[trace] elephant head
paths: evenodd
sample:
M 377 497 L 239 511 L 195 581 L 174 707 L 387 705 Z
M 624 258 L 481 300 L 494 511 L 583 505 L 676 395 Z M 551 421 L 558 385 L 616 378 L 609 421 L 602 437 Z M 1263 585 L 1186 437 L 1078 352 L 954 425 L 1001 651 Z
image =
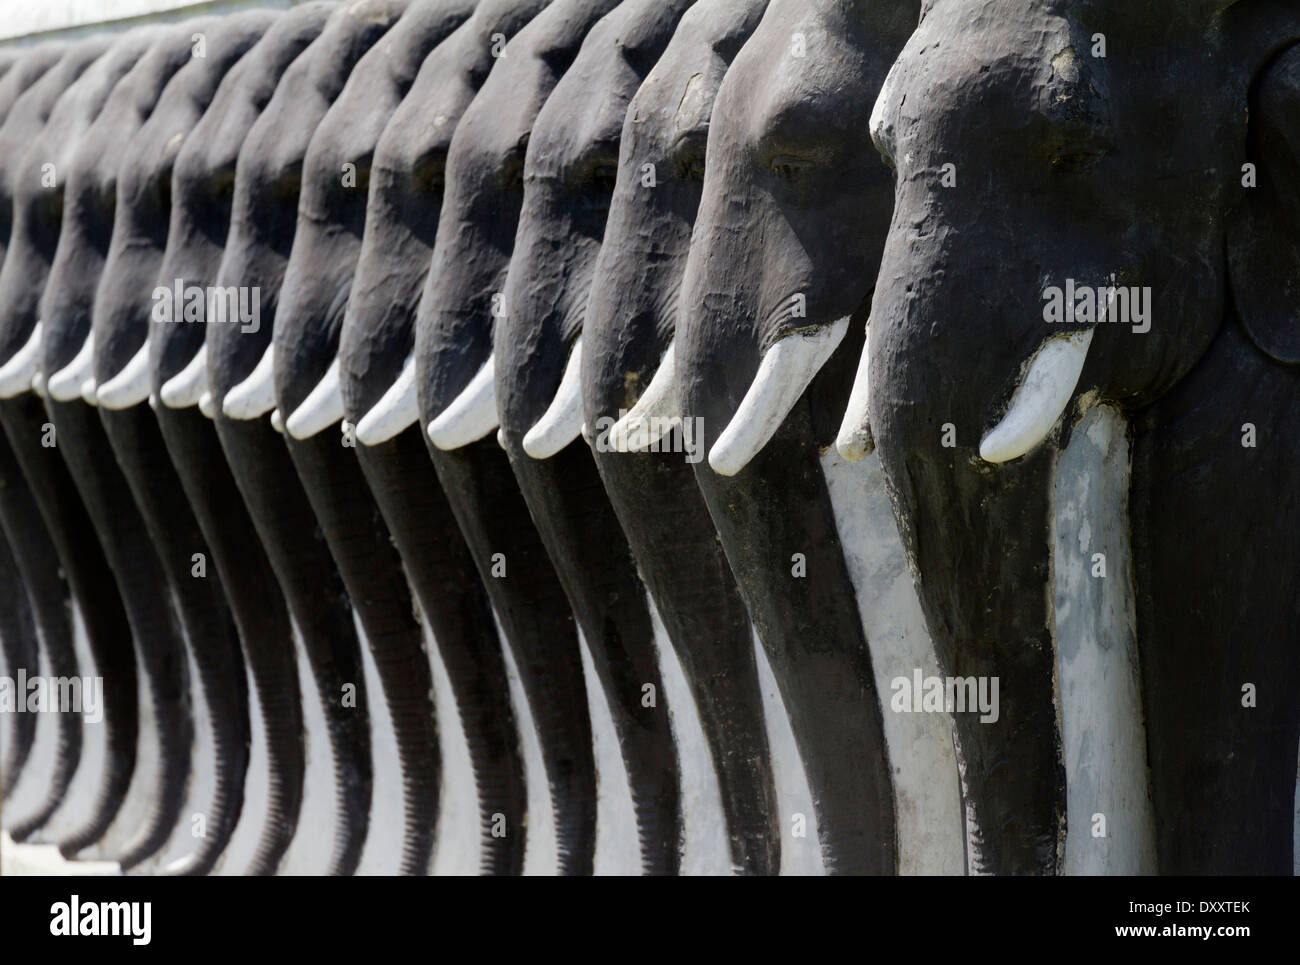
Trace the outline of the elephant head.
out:
M 660 383 L 672 386 L 671 341 L 676 328 L 678 296 L 703 183 L 705 145 L 715 96 L 730 63 L 759 22 L 769 0 L 703 0 L 686 11 L 664 53 L 630 102 L 622 128 L 616 183 L 582 322 L 581 377 L 585 419 L 601 478 L 679 658 L 701 718 L 719 784 L 734 867 L 745 873 L 776 873 L 780 863 L 780 832 L 750 622 L 689 465 L 691 453 L 667 442 L 687 437 L 668 434 L 653 452 L 630 456 L 613 453 L 610 426 L 638 401 L 653 426 L 655 443 L 673 422 L 672 413 L 654 408 L 650 391 L 635 397 L 661 358 Z
M 591 28 L 579 53 L 538 114 L 525 156 L 523 200 L 510 265 L 502 294 L 504 313 L 494 330 L 495 392 L 501 423 L 500 440 L 572 606 L 612 712 L 636 810 L 643 868 L 650 873 L 669 873 L 678 869 L 681 817 L 678 763 L 656 658 L 653 627 L 646 592 L 585 443 L 578 440 L 582 418 L 580 383 L 581 327 L 617 173 L 618 145 L 628 104 L 666 46 L 688 2 L 626 0 Z M 643 692 L 647 684 L 660 699 L 646 703 Z
M 493 325 L 512 252 L 523 194 L 525 152 L 539 110 L 576 56 L 591 26 L 615 6 L 618 0 L 556 0 L 511 39 L 475 98 L 461 117 L 447 154 L 442 206 L 432 257 L 416 317 L 415 364 L 421 428 L 429 426 L 429 452 L 446 496 L 490 596 L 515 663 L 540 746 L 543 773 L 529 780 L 549 794 L 556 839 L 556 871 L 580 875 L 592 871 L 595 851 L 596 778 L 590 719 L 573 709 L 587 706 L 587 693 L 570 606 L 506 458 L 494 438 L 483 439 L 497 427 L 492 356 Z M 374 444 L 402 424 L 399 392 L 391 392 L 367 416 L 363 443 Z
M 46 409 L 58 441 L 57 452 L 66 470 L 46 462 L 40 470 L 57 502 L 63 522 L 54 526 L 53 500 L 46 510 L 55 532 L 63 531 L 71 544 L 90 545 L 89 523 L 108 563 L 135 640 L 134 656 L 118 637 L 94 659 L 133 675 L 138 662 L 150 713 L 139 715 L 156 723 L 140 725 L 141 739 L 155 745 L 165 765 L 136 771 L 136 735 L 134 729 L 109 745 L 110 758 L 96 811 L 59 843 L 69 855 L 97 841 L 102 852 L 130 866 L 157 852 L 171 830 L 183 798 L 189 773 L 190 719 L 180 695 L 185 693 L 183 639 L 175 612 L 160 559 L 95 410 L 82 403 L 82 380 L 89 375 L 92 307 L 113 231 L 121 145 L 139 133 L 170 80 L 192 59 L 193 32 L 211 28 L 214 21 L 200 20 L 150 31 L 150 46 L 118 83 L 65 160 L 62 223 L 41 302 L 40 369 L 48 375 Z M 77 492 L 76 500 L 60 480 L 69 470 Z M 132 728 L 137 724 L 134 694 L 129 693 Z M 57 378 L 65 368 L 73 369 L 73 378 Z M 119 698 L 129 696 L 118 686 Z
M 280 436 L 284 426 L 261 418 L 274 407 L 273 354 L 269 349 L 279 297 L 294 240 L 305 156 L 318 125 L 339 96 L 360 59 L 388 32 L 408 5 L 388 0 L 356 0 L 335 7 L 320 35 L 285 71 L 272 97 L 245 137 L 237 162 L 230 227 L 217 276 L 218 288 L 242 287 L 259 293 L 258 325 L 209 325 L 205 334 L 209 389 L 213 394 L 214 423 L 227 460 L 288 605 L 301 645 L 310 685 L 304 679 L 304 724 L 312 742 L 323 723 L 320 741 L 329 745 L 328 759 L 308 766 L 298 830 L 282 864 L 286 870 L 349 873 L 360 863 L 373 787 L 368 717 L 359 711 L 364 694 L 359 637 L 346 588 Z M 336 697 L 347 686 L 356 686 L 359 706 L 345 709 Z
M 117 81 L 143 49 L 137 38 L 112 47 L 95 40 L 61 48 L 64 56 L 4 112 L 0 133 L 0 207 L 6 222 L 0 229 L 0 344 L 20 345 L 0 369 L 0 422 L 11 439 L 0 438 L 0 523 L 5 535 L 12 595 L 0 637 L 10 677 L 23 668 L 34 677 L 42 664 L 54 676 L 77 676 L 71 590 L 81 611 L 87 638 L 99 652 L 126 631 L 120 601 L 98 574 L 86 578 L 104 558 L 92 535 L 86 544 L 73 546 L 60 522 L 61 497 L 68 497 L 72 480 L 39 441 L 46 418 L 40 402 L 26 393 L 38 372 L 40 331 L 35 312 L 58 235 L 62 197 L 61 165 Z M 17 841 L 46 825 L 62 804 L 80 762 L 83 737 L 82 719 L 75 714 L 58 715 L 54 759 L 23 769 L 38 733 L 34 717 L 17 716 L 3 739 L 5 754 L 0 770 L 0 793 L 5 798 L 5 826 Z M 115 700 L 104 716 L 109 743 L 121 743 L 123 701 Z M 115 685 L 136 686 L 132 668 L 106 662 L 106 674 Z M 50 824 L 51 839 L 58 842 L 67 820 Z M 75 822 L 85 822 L 87 815 L 76 805 Z M 133 735 L 133 721 L 124 730 Z
M 277 396 L 290 437 L 307 440 L 340 420 L 343 414 L 336 351 L 364 237 L 369 183 L 376 151 L 383 132 L 413 84 L 427 55 L 473 15 L 475 0 L 414 0 L 383 40 L 358 62 L 346 85 L 317 128 L 305 159 L 298 222 L 275 325 Z
M 852 3 L 773 1 L 721 83 L 708 132 L 703 190 L 683 279 L 673 359 L 675 371 L 651 381 L 651 404 L 662 392 L 667 410 L 695 430 L 693 446 L 708 459 L 696 464 L 696 476 L 784 698 L 814 801 L 824 860 L 829 871 L 891 873 L 897 868 L 894 804 L 873 666 L 817 450 L 829 444 L 849 386 L 852 344 L 842 339 L 871 284 L 859 265 L 878 254 L 888 219 L 890 187 L 863 125 L 889 64 L 915 23 L 918 3 L 866 1 Z M 613 429 L 614 443 L 626 445 L 625 433 L 640 411 Z
M 872 137 L 896 170 L 895 207 L 871 309 L 868 345 L 841 436 L 844 454 L 857 456 L 874 434 L 936 646 L 953 674 L 1000 677 L 1001 714 L 993 725 L 958 720 L 973 810 L 981 831 L 976 865 L 998 873 L 1052 873 L 1061 863 L 1065 807 L 1054 659 L 1056 609 L 1079 603 L 1052 586 L 1053 481 L 1061 452 L 1084 413 L 1103 404 L 1130 422 L 1133 470 L 1128 490 L 1137 632 L 1160 871 L 1173 873 L 1290 872 L 1300 671 L 1297 661 L 1297 445 L 1300 441 L 1300 329 L 1296 324 L 1296 138 L 1300 128 L 1300 18 L 1291 4 L 1198 0 L 1168 8 L 1103 0 L 1026 7 L 997 0 L 935 0 L 892 71 L 872 116 Z M 1246 684 L 1269 689 L 1268 706 L 1242 710 Z
M 547 0 L 483 0 L 468 19 L 424 60 L 416 80 L 378 139 L 371 169 L 363 239 L 339 342 L 338 363 L 326 376 L 339 379 L 338 406 L 356 428 L 357 456 L 371 492 L 396 543 L 447 676 L 470 755 L 477 795 L 479 868 L 488 873 L 519 873 L 523 868 L 527 833 L 538 826 L 527 821 L 528 804 L 520 737 L 516 727 L 500 639 L 484 587 L 430 463 L 418 417 L 412 350 L 415 318 L 430 263 L 442 201 L 447 152 L 458 123 L 510 40 L 547 5 Z M 382 413 L 394 403 L 407 415 L 394 419 Z M 475 840 L 449 825 L 444 834 Z
M 272 97 L 285 70 L 321 32 L 333 8 L 314 2 L 281 14 L 252 49 L 225 74 L 209 106 L 180 149 L 172 174 L 170 223 L 153 294 L 154 316 L 149 342 L 149 384 L 159 428 L 226 593 L 240 638 L 243 661 L 218 664 L 207 657 L 196 666 L 215 719 L 234 727 L 250 714 L 242 683 L 247 665 L 262 728 L 254 737 L 265 749 L 270 793 L 232 813 L 243 796 L 243 771 L 231 768 L 225 775 L 217 808 L 208 813 L 207 833 L 193 862 L 194 870 L 209 868 L 230 837 L 235 814 L 257 836 L 249 866 L 235 870 L 261 874 L 275 870 L 289 845 L 299 813 L 304 779 L 303 724 L 292 629 L 286 604 L 210 421 L 203 416 L 216 413 L 208 389 L 204 335 L 205 326 L 254 326 L 260 306 L 248 288 L 214 288 L 228 234 L 238 155 L 248 133 Z

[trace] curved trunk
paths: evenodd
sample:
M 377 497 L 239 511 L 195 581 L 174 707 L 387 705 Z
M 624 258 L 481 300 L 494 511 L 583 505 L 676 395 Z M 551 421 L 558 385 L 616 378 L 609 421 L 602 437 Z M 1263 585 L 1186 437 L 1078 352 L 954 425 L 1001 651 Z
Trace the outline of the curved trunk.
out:
M 494 437 L 455 450 L 445 451 L 425 442 L 448 502 L 468 546 L 512 653 L 537 733 L 554 816 L 561 874 L 591 874 L 595 851 L 596 783 L 593 743 L 581 659 L 569 605 L 505 457 Z M 493 572 L 496 553 L 504 557 L 505 577 Z
M 163 845 L 182 807 L 189 775 L 192 730 L 187 687 L 184 640 L 166 585 L 163 569 L 95 410 L 82 402 L 46 402 L 57 433 L 58 449 L 68 466 L 99 538 L 126 610 L 136 648 L 135 656 L 156 716 L 159 743 L 160 783 L 149 813 L 118 859 L 125 869 L 146 859 Z M 101 655 L 123 683 L 115 686 L 105 671 L 105 698 L 112 707 L 111 693 L 130 706 L 131 731 L 130 754 L 134 762 L 137 713 L 134 669 L 126 687 L 124 669 L 116 663 L 127 659 L 125 639 L 114 642 L 113 653 Z M 98 807 L 93 820 L 59 844 L 62 852 L 70 857 L 102 835 L 114 814 Z M 121 789 L 111 788 L 119 804 L 127 786 L 124 780 Z
M 174 599 L 197 678 L 210 712 L 214 761 L 214 789 L 207 811 L 202 845 L 182 868 L 199 871 L 214 861 L 230 836 L 239 812 L 249 744 L 246 684 L 238 643 L 218 574 L 206 572 L 206 562 L 210 554 L 167 453 L 154 415 L 148 406 L 142 404 L 123 410 L 100 409 L 100 417 L 159 558 Z M 168 832 L 181 814 L 169 814 Z M 191 775 L 196 762 L 190 760 Z M 202 576 L 194 571 L 200 564 Z M 193 754 L 193 743 L 186 751 Z
M 357 448 L 359 461 L 405 565 L 449 677 L 473 765 L 480 812 L 482 871 L 492 874 L 519 874 L 523 868 L 527 804 L 519 736 L 508 690 L 505 664 L 490 604 L 425 451 L 420 427 L 415 424 L 382 446 Z M 495 814 L 505 815 L 505 836 L 492 834 Z
M 30 677 L 43 673 L 55 679 L 80 676 L 73 641 L 72 602 L 56 550 L 27 483 L 9 445 L 0 436 L 0 528 L 5 538 L 0 540 L 7 572 L 0 584 L 13 588 L 0 634 L 11 675 L 22 667 Z M 79 763 L 82 744 L 82 722 L 80 714 L 68 712 L 55 715 L 58 731 L 56 757 L 41 805 L 10 827 L 15 840 L 23 840 L 43 824 L 60 804 Z M 11 792 L 32 748 L 37 718 L 34 714 L 11 714 L 16 741 L 0 766 L 0 800 Z M 15 700 L 24 700 L 27 695 L 16 692 Z
M 0 532 L 0 584 L 8 588 L 0 612 L 0 640 L 8 675 L 15 676 L 19 668 L 32 677 L 40 673 L 38 633 L 33 614 L 33 602 L 40 599 L 41 594 L 30 589 L 29 583 L 42 584 L 44 574 L 38 573 L 30 580 L 24 576 L 11 550 L 9 538 L 6 507 L 0 504 L 0 522 L 7 532 Z M 33 714 L 9 714 L 9 735 L 13 738 L 0 757 L 0 797 L 8 797 L 28 759 L 34 742 L 36 718 Z M 7 489 L 11 482 L 3 464 L 5 455 L 0 455 L 0 486 Z M 13 700 L 25 703 L 26 693 L 14 692 Z M 22 838 L 36 828 L 25 821 Z
M 78 607 L 95 666 L 78 669 L 70 638 L 66 638 L 66 653 L 55 636 L 49 652 L 54 675 L 91 672 L 104 678 L 104 714 L 101 725 L 106 728 L 106 756 L 103 785 L 92 813 L 83 817 L 84 827 L 102 833 L 114 816 L 129 785 L 134 766 L 138 730 L 136 665 L 130 644 L 131 628 L 115 583 L 103 578 L 109 567 L 94 528 L 72 478 L 56 447 L 47 448 L 40 444 L 48 418 L 44 406 L 36 396 L 26 395 L 0 403 L 0 421 L 10 446 L 4 450 L 12 455 L 32 504 L 14 507 L 26 518 L 39 512 L 54 552 L 40 555 L 61 567 Z M 83 733 L 80 722 L 72 715 L 60 715 L 61 761 L 47 801 L 49 812 L 31 817 L 43 823 L 60 803 L 79 761 Z M 67 766 L 67 781 L 61 776 Z
M 817 825 L 826 871 L 836 874 L 895 874 L 897 859 L 893 795 L 879 700 L 868 648 L 815 444 L 808 402 L 799 403 L 769 444 L 735 477 L 722 477 L 701 462 L 695 473 L 781 692 L 816 809 Z
M 331 874 L 350 875 L 359 863 L 366 833 L 372 782 L 372 769 L 361 657 L 350 603 L 281 439 L 266 420 L 233 421 L 218 412 L 214 421 L 226 459 L 248 509 L 296 625 L 313 676 L 328 728 L 335 783 L 336 823 L 329 868 Z M 357 706 L 344 708 L 340 697 L 346 684 L 356 686 Z
M 193 513 L 212 554 L 242 643 L 241 652 L 258 695 L 264 724 L 270 784 L 265 809 L 265 821 L 248 874 L 273 874 L 287 850 L 302 799 L 305 764 L 302 718 L 292 625 L 269 562 L 230 471 L 211 423 L 196 407 L 175 410 L 160 406 L 156 414 L 162 434 Z M 196 874 L 210 871 L 238 821 L 243 797 L 244 768 L 229 775 L 218 834 L 212 834 L 213 820 L 208 820 L 209 834 L 200 850 L 188 860 L 187 870 Z M 209 689 L 209 701 L 224 693 L 239 700 L 228 708 L 248 720 L 247 696 L 230 691 L 233 681 L 216 679 Z M 228 668 L 243 680 L 243 664 Z
M 521 450 L 522 433 L 505 433 L 512 469 L 587 642 L 597 674 L 605 690 L 626 769 L 636 815 L 644 874 L 674 874 L 679 870 L 682 829 L 678 761 L 657 661 L 652 623 L 644 587 L 637 574 L 635 562 L 605 492 L 586 443 L 581 441 L 544 461 L 533 460 Z M 653 686 L 654 706 L 643 705 L 645 686 Z
M 944 674 L 998 681 L 997 719 L 984 723 L 978 711 L 953 714 L 964 764 L 968 811 L 975 822 L 968 830 L 970 871 L 1000 874 L 1056 874 L 1061 870 L 1066 813 L 1064 763 L 1057 722 L 1055 649 L 1052 636 L 1050 504 L 1055 448 L 1045 445 L 1004 469 L 954 457 L 934 444 L 933 428 L 925 425 L 925 442 L 887 427 L 876 435 L 882 461 L 894 492 L 904 543 L 914 553 L 919 595 Z
M 403 874 L 426 874 L 432 854 L 439 804 L 441 762 L 434 708 L 432 673 L 405 573 L 390 536 L 354 456 L 329 430 L 302 441 L 285 435 L 292 460 L 364 630 L 392 720 L 403 785 L 404 831 L 400 869 Z
M 664 453 L 595 453 L 595 459 L 607 493 L 677 653 L 700 716 L 720 788 L 733 865 L 744 874 L 777 874 L 780 866 L 780 832 L 771 760 L 748 614 L 722 550 L 690 465 L 681 456 Z

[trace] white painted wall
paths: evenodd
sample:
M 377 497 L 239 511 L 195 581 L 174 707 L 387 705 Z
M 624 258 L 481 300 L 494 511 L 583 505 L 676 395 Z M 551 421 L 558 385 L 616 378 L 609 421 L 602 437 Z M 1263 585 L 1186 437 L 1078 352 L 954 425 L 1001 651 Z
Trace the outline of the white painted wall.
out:
M 36 0 L 0 0 L 0 45 L 33 43 L 56 37 L 75 36 L 106 30 L 123 29 L 143 22 L 181 19 L 251 7 L 289 7 L 304 0 L 209 0 L 203 3 L 192 0 Z

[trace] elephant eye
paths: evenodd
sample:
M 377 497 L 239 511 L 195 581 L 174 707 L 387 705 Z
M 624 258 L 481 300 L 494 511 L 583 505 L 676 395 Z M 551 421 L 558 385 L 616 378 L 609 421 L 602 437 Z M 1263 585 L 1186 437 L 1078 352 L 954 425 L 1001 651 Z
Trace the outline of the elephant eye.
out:
M 612 192 L 617 182 L 618 168 L 617 163 L 601 162 L 592 166 L 589 173 L 589 179 L 591 184 L 602 192 Z
M 793 183 L 812 171 L 814 167 L 813 163 L 808 159 L 791 155 L 776 155 L 769 161 L 768 165 L 773 174 L 781 180 L 788 183 Z

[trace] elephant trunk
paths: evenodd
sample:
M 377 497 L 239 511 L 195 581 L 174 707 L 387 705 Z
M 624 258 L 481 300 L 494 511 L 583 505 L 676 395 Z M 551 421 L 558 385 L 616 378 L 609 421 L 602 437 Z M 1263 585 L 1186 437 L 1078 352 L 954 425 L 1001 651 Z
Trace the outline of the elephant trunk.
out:
M 427 445 L 442 487 L 470 550 L 510 648 L 538 738 L 556 829 L 559 874 L 591 874 L 595 853 L 596 777 L 588 701 L 577 638 L 568 601 L 506 459 L 494 437 L 449 452 Z
M 184 638 L 166 586 L 163 568 L 96 411 L 80 401 L 62 403 L 46 402 L 57 433 L 57 448 L 68 464 L 102 544 L 128 616 L 136 649 L 135 657 L 156 722 L 160 777 L 148 814 L 117 859 L 124 869 L 140 863 L 163 846 L 182 806 L 189 777 L 192 725 L 190 714 Z M 111 781 L 102 788 L 102 805 L 89 822 L 60 842 L 60 850 L 69 858 L 105 834 L 116 810 L 125 792 L 135 760 L 136 721 L 130 724 L 130 748 L 110 747 L 113 755 L 131 756 L 124 780 L 119 765 L 110 766 Z M 112 641 L 112 653 L 96 654 L 96 660 L 115 672 L 117 680 L 110 680 L 108 669 L 104 671 L 106 700 L 114 693 L 135 718 L 135 672 L 128 679 L 123 664 L 128 658 L 126 638 Z
M 303 791 L 305 760 L 300 737 L 303 725 L 291 620 L 270 565 L 227 464 L 210 421 L 195 408 L 176 409 L 160 406 L 155 415 L 192 511 L 211 552 L 242 643 L 240 654 L 258 697 L 267 750 L 269 785 L 262 830 L 248 874 L 273 873 L 289 846 Z M 186 864 L 187 873 L 207 873 L 221 851 L 214 843 L 230 835 L 240 814 L 244 773 L 232 773 L 220 815 L 210 816 L 205 844 Z M 213 711 L 238 714 L 251 723 L 241 662 L 217 668 L 222 677 L 204 683 L 209 703 L 224 698 L 226 705 Z
M 327 727 L 334 782 L 334 840 L 328 864 L 328 873 L 346 875 L 357 869 L 365 837 L 372 784 L 372 772 L 361 658 L 351 607 L 336 568 L 325 546 L 282 439 L 265 420 L 247 421 L 231 420 L 218 413 L 214 420 L 222 447 L 298 630 Z M 342 705 L 345 685 L 356 687 L 357 702 L 353 708 Z
M 443 493 L 436 484 L 419 426 L 412 426 L 382 446 L 357 448 L 358 458 L 410 576 L 450 681 L 466 738 L 478 794 L 483 872 L 494 874 L 519 874 L 523 868 L 527 807 L 522 758 L 500 642 L 488 599 Z M 505 819 L 504 830 L 496 825 L 498 814 Z
M 1061 869 L 1065 824 L 1064 765 L 1058 731 L 1051 583 L 1050 497 L 1055 449 L 1043 446 L 1010 467 L 993 466 L 978 460 L 973 433 L 962 448 L 944 446 L 940 429 L 906 408 L 873 405 L 873 425 L 882 463 L 893 494 L 903 539 L 918 577 L 918 591 L 942 670 L 962 685 L 974 678 L 978 692 L 997 695 L 989 713 L 966 705 L 953 714 L 964 766 L 968 811 L 975 823 L 967 830 L 970 870 L 1003 874 L 1055 874 Z
M 89 841 L 96 840 L 108 825 L 125 794 L 134 768 L 137 732 L 137 687 L 135 662 L 130 645 L 131 629 L 116 585 L 103 577 L 110 567 L 75 483 L 56 447 L 44 447 L 41 442 L 49 417 L 37 396 L 27 394 L 0 405 L 0 419 L 12 453 L 42 517 L 79 608 L 94 667 L 76 668 L 76 654 L 66 654 L 71 670 L 57 670 L 64 657 L 51 661 L 53 674 L 91 672 L 105 679 L 102 727 L 106 728 L 105 759 L 101 790 L 90 814 L 76 819 Z M 60 715 L 61 728 L 67 729 L 60 766 L 76 767 L 83 735 L 80 723 L 73 715 Z M 54 780 L 48 803 L 55 807 L 62 799 L 61 778 Z M 16 841 L 22 829 L 13 829 Z
M 664 452 L 631 454 L 596 452 L 595 459 L 611 501 L 672 642 L 698 710 L 720 788 L 733 865 L 744 874 L 777 874 L 780 864 L 780 833 L 770 754 L 749 618 L 689 465 L 681 455 L 671 455 Z
M 405 572 L 390 535 L 353 453 L 329 431 L 301 440 L 286 435 L 290 455 L 363 628 L 392 721 L 401 774 L 404 821 L 400 869 L 405 874 L 427 874 L 432 855 L 439 804 L 441 762 L 434 706 L 432 673 Z

